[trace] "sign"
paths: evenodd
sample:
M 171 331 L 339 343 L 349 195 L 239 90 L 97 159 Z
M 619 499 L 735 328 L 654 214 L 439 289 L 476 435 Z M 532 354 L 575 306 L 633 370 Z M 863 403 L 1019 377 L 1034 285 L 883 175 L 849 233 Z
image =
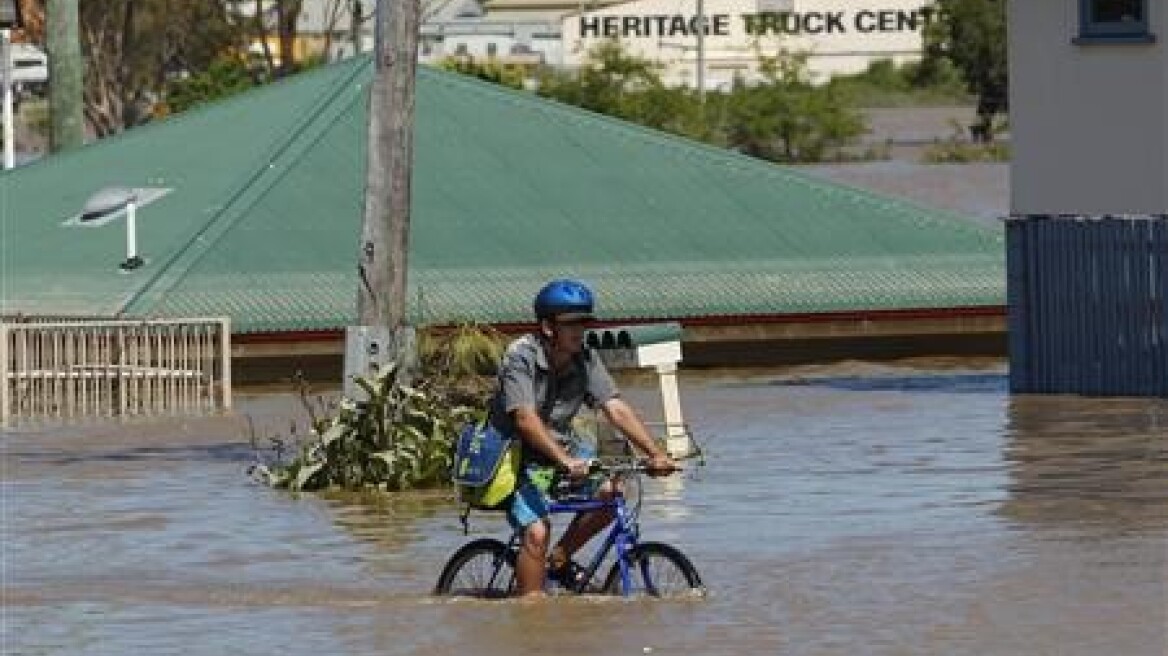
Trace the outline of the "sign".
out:
M 869 9 L 854 11 L 765 12 L 734 15 L 725 13 L 706 14 L 701 21 L 697 15 L 665 14 L 635 15 L 583 15 L 579 17 L 579 38 L 632 38 L 696 36 L 700 33 L 709 36 L 730 36 L 733 23 L 737 21 L 749 36 L 784 35 L 861 34 L 920 31 L 932 18 L 934 11 L 930 6 L 915 10 Z

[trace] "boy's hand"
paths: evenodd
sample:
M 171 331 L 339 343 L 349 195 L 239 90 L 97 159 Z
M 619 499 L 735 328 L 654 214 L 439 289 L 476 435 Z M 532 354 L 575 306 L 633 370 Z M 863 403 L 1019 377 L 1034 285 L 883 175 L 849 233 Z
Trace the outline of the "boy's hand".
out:
M 588 475 L 590 467 L 590 463 L 587 459 L 574 458 L 569 458 L 562 462 L 560 466 L 562 470 L 568 474 L 569 478 L 576 480 L 583 479 Z
M 680 466 L 672 458 L 665 454 L 658 454 L 650 458 L 646 464 L 646 469 L 648 474 L 653 477 L 659 477 L 669 475 L 676 471 L 680 470 Z

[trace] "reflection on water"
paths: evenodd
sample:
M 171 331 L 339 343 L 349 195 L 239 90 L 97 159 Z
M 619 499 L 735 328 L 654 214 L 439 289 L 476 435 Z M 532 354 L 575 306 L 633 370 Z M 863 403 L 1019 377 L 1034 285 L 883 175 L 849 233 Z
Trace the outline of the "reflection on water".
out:
M 299 497 L 252 486 L 242 472 L 250 458 L 245 420 L 229 418 L 8 433 L 3 438 L 3 588 L 0 654 L 507 654 L 535 652 L 726 654 L 1112 654 L 1162 656 L 1165 652 L 1165 556 L 1168 537 L 1168 401 L 1008 396 L 1001 368 L 916 367 L 856 364 L 776 372 L 683 377 L 686 416 L 708 453 L 708 466 L 679 480 L 645 482 L 643 537 L 676 543 L 696 562 L 711 591 L 706 600 L 679 602 L 561 597 L 542 605 L 435 599 L 428 593 L 445 558 L 474 535 L 506 536 L 502 520 L 492 515 L 475 516 L 470 537 L 462 535 L 457 507 L 446 492 L 407 494 L 376 504 L 341 498 Z M 240 399 L 261 435 L 276 433 L 301 411 L 290 397 L 266 396 Z M 633 380 L 625 391 L 651 418 L 658 402 L 654 380 Z
M 1120 531 L 1160 526 L 1168 514 L 1168 400 L 1108 399 L 1087 400 L 1071 397 L 1014 397 L 1008 404 L 1007 448 L 1005 456 L 1010 465 L 1009 499 L 1002 509 L 1003 515 L 1019 521 L 1076 523 L 1103 522 Z

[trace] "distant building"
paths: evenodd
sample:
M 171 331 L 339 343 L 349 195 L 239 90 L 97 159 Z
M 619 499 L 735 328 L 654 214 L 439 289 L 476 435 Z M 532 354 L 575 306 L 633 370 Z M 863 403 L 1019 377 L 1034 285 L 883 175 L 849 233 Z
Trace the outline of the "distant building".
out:
M 663 79 L 667 85 L 697 87 L 699 76 L 707 89 L 726 88 L 737 76 L 750 81 L 758 78 L 759 55 L 772 56 L 783 50 L 806 53 L 813 78 L 823 81 L 836 74 L 861 72 L 874 60 L 889 59 L 899 63 L 920 59 L 921 33 L 933 14 L 928 2 L 916 0 L 704 0 L 699 18 L 697 0 L 637 0 L 629 2 L 586 2 L 559 0 L 486 0 L 479 12 L 474 0 L 452 0 L 445 5 L 455 12 L 438 13 L 427 19 L 422 29 L 422 61 L 435 60 L 448 56 L 493 57 L 504 62 L 517 57 L 557 67 L 574 68 L 581 65 L 591 48 L 604 40 L 619 39 L 633 54 L 661 64 Z
M 751 82 L 759 78 L 759 56 L 773 56 L 782 51 L 806 53 L 813 80 L 824 81 L 834 75 L 861 72 L 875 60 L 888 59 L 900 64 L 920 59 L 923 29 L 932 16 L 932 3 L 927 0 L 702 0 L 438 0 L 423 0 L 418 52 L 420 61 L 433 64 L 452 57 L 535 67 L 577 68 L 586 60 L 589 50 L 604 40 L 619 39 L 631 53 L 659 64 L 666 85 L 696 87 L 700 81 L 709 90 L 727 88 L 737 76 Z M 296 59 L 318 56 L 334 61 L 374 47 L 376 0 L 304 0 L 297 19 Z M 237 13 L 253 16 L 257 5 L 251 0 L 234 0 Z M 274 29 L 267 40 L 267 48 L 278 59 L 279 45 Z M 270 24 L 275 22 L 275 3 L 263 3 Z M 256 54 L 263 52 L 262 42 L 251 45 Z
M 374 43 L 374 12 L 378 0 L 303 0 L 297 17 L 296 34 L 293 44 L 293 55 L 298 62 L 318 56 L 328 61 L 333 61 L 353 55 L 358 49 L 362 52 L 372 51 Z M 281 60 L 280 44 L 275 25 L 278 17 L 278 6 L 271 0 L 260 0 L 259 4 L 268 30 L 267 39 L 253 41 L 248 50 L 254 56 L 262 55 L 266 46 L 276 64 Z M 255 17 L 257 9 L 257 0 L 229 0 L 231 11 L 240 16 Z

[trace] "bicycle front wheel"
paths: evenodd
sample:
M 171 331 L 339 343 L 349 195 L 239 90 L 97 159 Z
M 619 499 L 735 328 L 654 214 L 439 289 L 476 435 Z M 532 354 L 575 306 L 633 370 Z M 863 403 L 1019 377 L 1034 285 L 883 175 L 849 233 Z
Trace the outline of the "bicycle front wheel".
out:
M 435 594 L 444 595 L 472 596 L 487 598 L 500 598 L 510 596 L 515 588 L 514 555 L 503 542 L 490 538 L 481 538 L 468 543 L 459 549 L 448 561 L 442 571 L 435 589 Z
M 638 545 L 628 555 L 631 593 L 642 593 L 657 597 L 690 597 L 703 595 L 705 590 L 697 570 L 686 556 L 673 546 L 661 543 L 647 542 Z M 621 594 L 623 591 L 619 563 L 614 563 L 607 576 L 603 591 L 610 594 Z

